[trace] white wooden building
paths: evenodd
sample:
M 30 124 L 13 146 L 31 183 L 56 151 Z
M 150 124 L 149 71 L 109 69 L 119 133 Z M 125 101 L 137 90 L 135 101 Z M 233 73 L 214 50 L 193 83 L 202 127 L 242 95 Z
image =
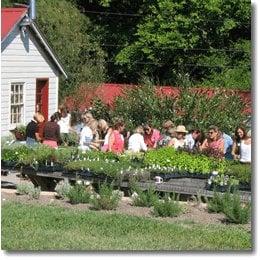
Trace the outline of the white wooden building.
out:
M 49 46 L 46 40 L 33 21 L 28 15 L 28 8 L 2 8 L 1 11 L 1 100 L 1 136 L 9 135 L 9 131 L 19 125 L 26 125 L 32 118 L 34 113 L 38 111 L 43 113 L 47 120 L 58 109 L 58 94 L 59 76 L 63 76 L 67 78 L 66 72 Z

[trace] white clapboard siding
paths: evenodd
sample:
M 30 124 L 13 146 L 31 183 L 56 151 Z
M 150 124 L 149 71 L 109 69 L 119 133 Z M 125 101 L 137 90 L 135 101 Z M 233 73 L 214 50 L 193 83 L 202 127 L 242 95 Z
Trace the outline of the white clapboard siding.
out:
M 34 36 L 30 33 L 25 44 L 22 40 L 19 30 L 17 26 L 8 37 L 7 42 L 10 41 L 8 45 L 3 48 L 2 44 L 1 67 L 1 136 L 9 135 L 9 130 L 16 127 L 10 124 L 10 90 L 12 82 L 24 82 L 24 107 L 23 124 L 27 124 L 31 120 L 34 113 L 35 113 L 36 83 L 36 78 L 42 78 L 49 79 L 49 109 L 48 114 L 50 115 L 57 111 L 58 105 L 58 72 L 43 50 Z

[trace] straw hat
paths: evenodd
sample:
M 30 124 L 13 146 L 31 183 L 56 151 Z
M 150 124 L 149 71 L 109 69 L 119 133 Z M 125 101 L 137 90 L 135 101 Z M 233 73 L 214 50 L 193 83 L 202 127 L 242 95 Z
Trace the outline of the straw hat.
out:
M 175 128 L 175 132 L 176 132 L 179 133 L 177 132 L 182 133 L 188 133 L 188 132 L 185 127 L 184 125 L 178 125 L 176 129 Z

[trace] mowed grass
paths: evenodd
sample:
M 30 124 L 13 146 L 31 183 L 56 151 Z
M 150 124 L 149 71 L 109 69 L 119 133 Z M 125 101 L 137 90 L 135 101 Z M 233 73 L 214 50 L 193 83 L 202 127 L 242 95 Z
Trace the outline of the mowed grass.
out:
M 52 206 L 28 205 L 12 202 L 2 204 L 2 249 L 5 250 L 251 250 L 251 234 L 241 226 L 215 225 L 199 225 L 186 222 L 173 224 L 158 220 L 124 215 L 114 213 L 108 214 L 104 212 L 86 211 L 78 211 Z

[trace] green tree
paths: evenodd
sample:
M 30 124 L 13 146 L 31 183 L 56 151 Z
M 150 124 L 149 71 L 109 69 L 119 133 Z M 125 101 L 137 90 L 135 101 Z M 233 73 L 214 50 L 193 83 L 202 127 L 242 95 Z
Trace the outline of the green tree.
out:
M 251 9 L 249 1 L 241 0 L 229 1 L 215 0 L 206 1 L 204 0 L 180 0 L 176 1 L 164 0 L 155 0 L 149 6 L 149 15 L 146 15 L 137 26 L 138 27 L 135 40 L 120 51 L 116 58 L 117 63 L 127 66 L 127 71 L 137 76 L 140 74 L 145 74 L 155 79 L 158 78 L 161 83 L 165 83 L 176 84 L 176 72 L 189 73 L 194 81 L 198 83 L 202 82 L 204 79 L 208 79 L 208 83 L 231 87 L 235 85 L 239 88 L 242 83 L 246 85 L 242 88 L 250 88 L 250 21 Z M 246 76 L 241 84 L 240 75 L 242 71 Z M 215 81 L 220 76 L 220 82 Z M 237 49 L 232 51 L 229 49 Z

